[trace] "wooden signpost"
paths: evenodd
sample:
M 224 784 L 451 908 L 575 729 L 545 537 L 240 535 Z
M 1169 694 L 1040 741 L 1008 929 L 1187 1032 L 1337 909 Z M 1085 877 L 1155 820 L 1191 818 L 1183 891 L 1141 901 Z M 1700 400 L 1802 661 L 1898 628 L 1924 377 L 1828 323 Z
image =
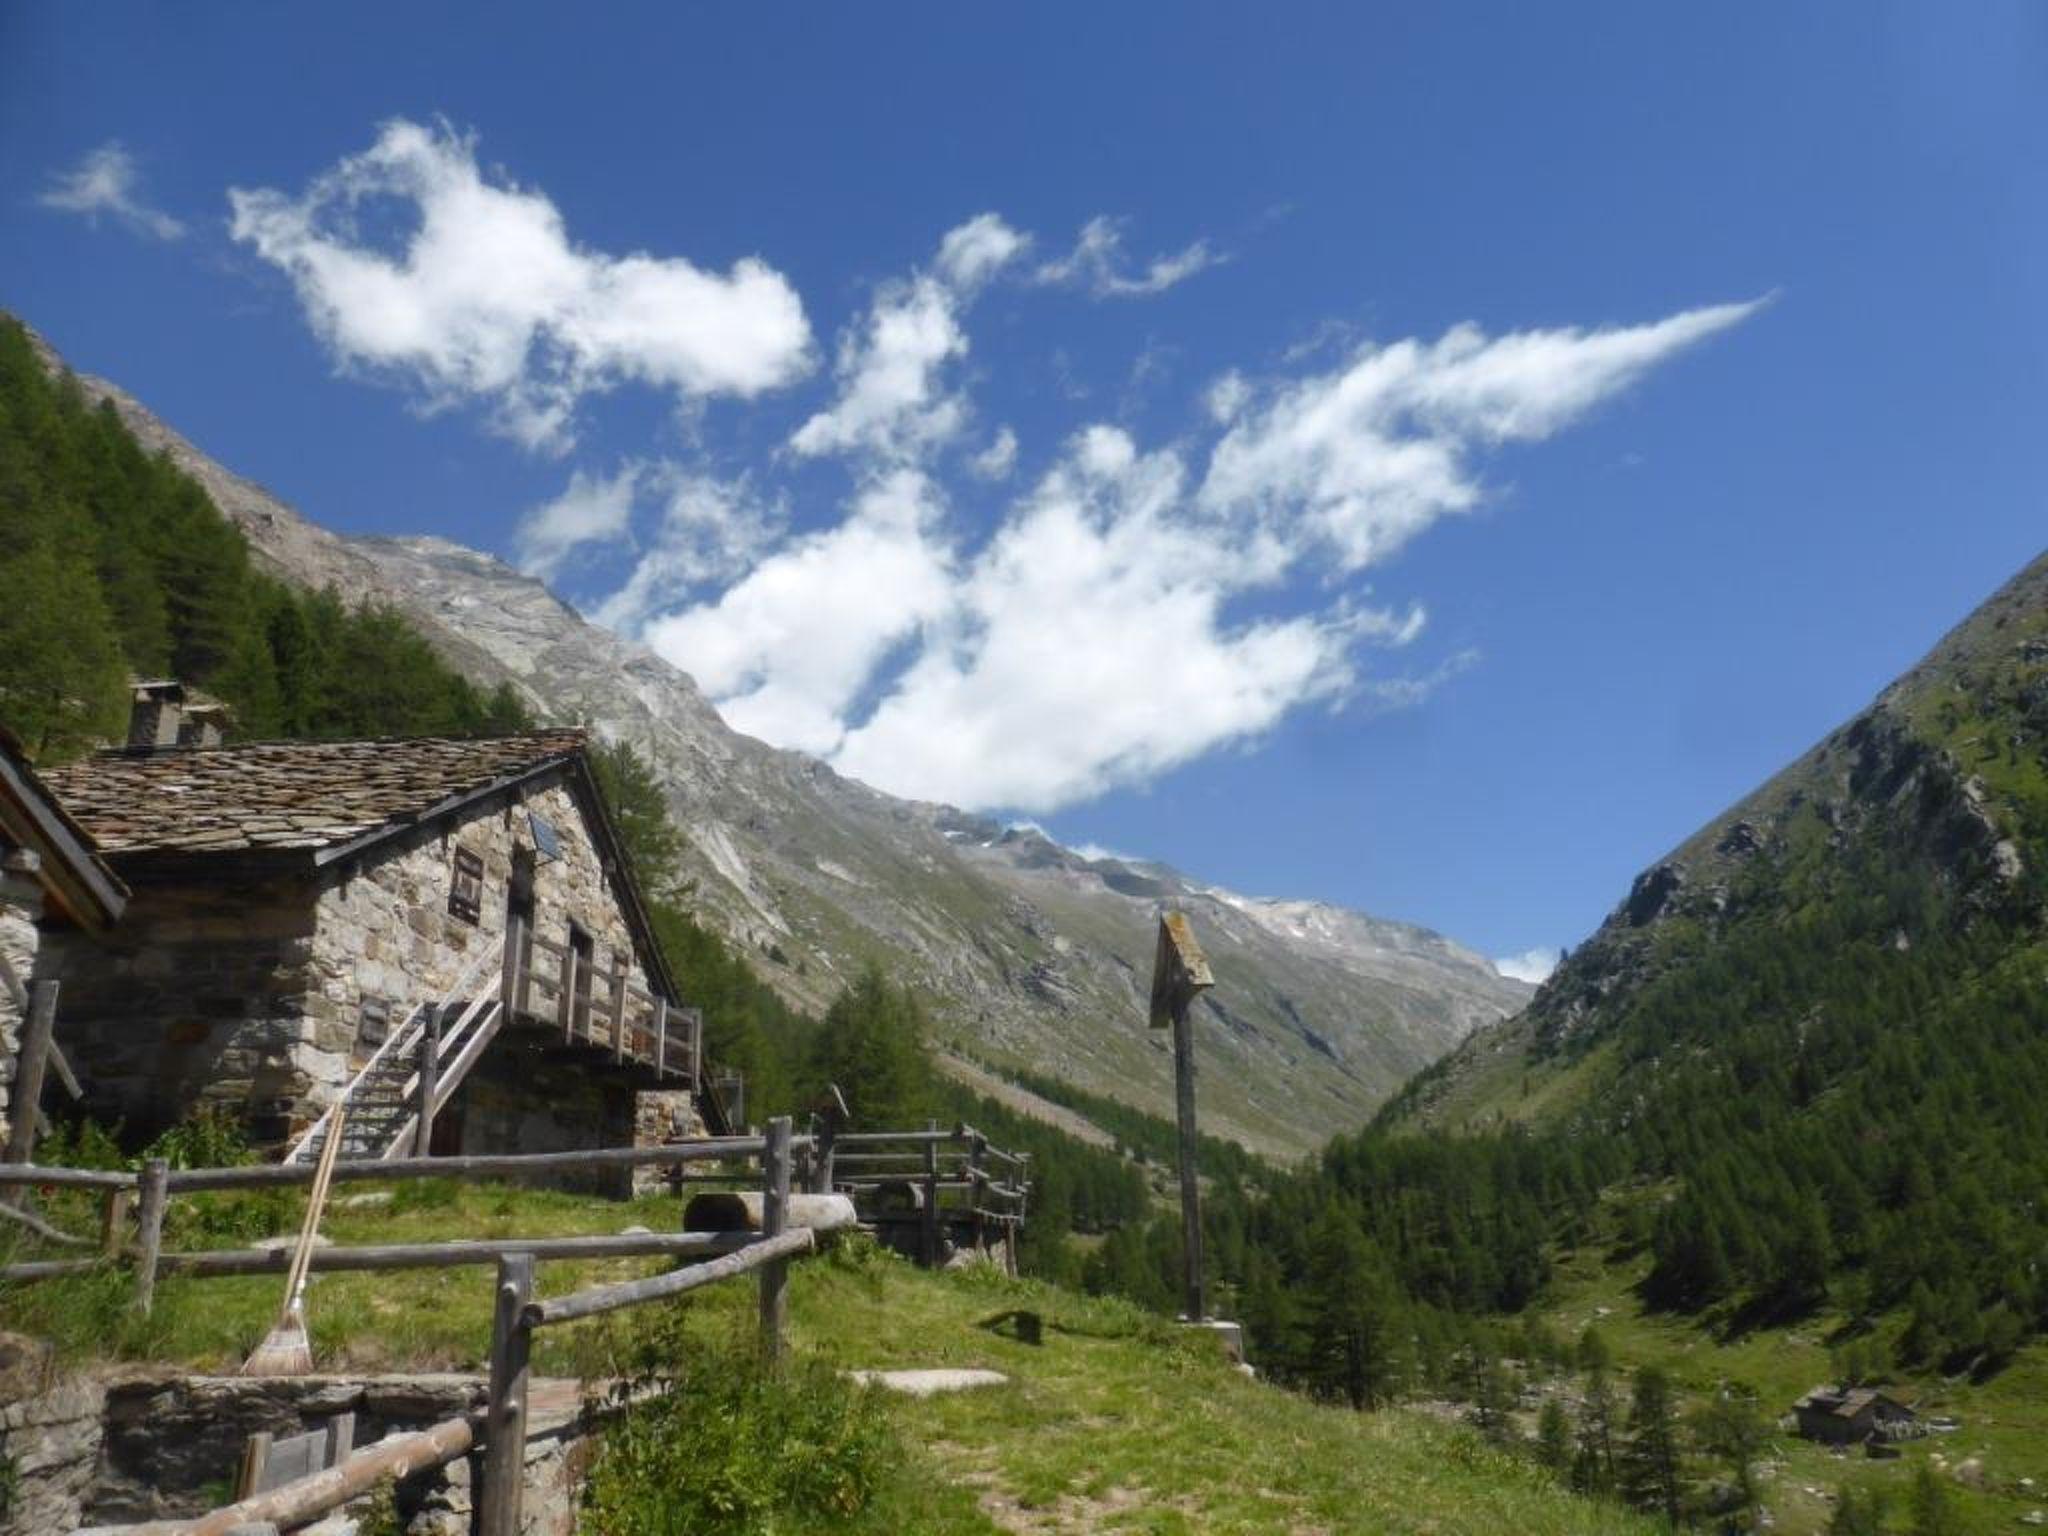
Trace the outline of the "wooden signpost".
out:
M 1210 969 L 1184 913 L 1167 913 L 1160 919 L 1150 1006 L 1151 1028 L 1172 1027 L 1174 1044 L 1185 1276 L 1183 1309 L 1189 1322 L 1200 1322 L 1207 1318 L 1198 1175 L 1198 1139 L 1195 1096 L 1195 1068 L 1190 1009 L 1200 992 L 1214 985 Z

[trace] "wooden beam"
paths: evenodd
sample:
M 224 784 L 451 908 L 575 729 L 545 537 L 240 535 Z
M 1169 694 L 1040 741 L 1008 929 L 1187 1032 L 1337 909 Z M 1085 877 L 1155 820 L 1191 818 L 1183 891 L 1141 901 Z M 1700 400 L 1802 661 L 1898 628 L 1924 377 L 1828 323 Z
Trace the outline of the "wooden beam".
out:
M 939 1187 L 938 1166 L 938 1142 L 936 1138 L 936 1122 L 928 1122 L 928 1129 L 923 1143 L 924 1175 L 920 1249 L 922 1264 L 929 1269 L 937 1268 L 941 1260 L 941 1239 L 938 1208 Z
M 761 1137 L 732 1137 L 663 1144 L 646 1147 L 603 1148 L 547 1153 L 497 1154 L 339 1162 L 332 1173 L 335 1182 L 395 1181 L 427 1177 L 513 1177 L 562 1171 L 713 1161 L 760 1156 L 766 1145 Z M 169 1187 L 176 1193 L 311 1183 L 314 1169 L 308 1164 L 272 1164 L 230 1168 L 181 1170 L 169 1174 Z M 0 1183 L 88 1183 L 101 1187 L 131 1183 L 131 1175 L 95 1174 L 89 1179 L 44 1179 L 42 1175 L 61 1172 L 85 1174 L 85 1170 L 25 1169 L 26 1177 L 8 1177 L 12 1171 L 0 1166 Z
M 420 1431 L 388 1436 L 346 1457 L 340 1464 L 211 1512 L 196 1520 L 156 1521 L 122 1528 L 122 1536 L 224 1536 L 251 1527 L 297 1528 L 382 1484 L 468 1454 L 474 1444 L 474 1425 L 467 1416 L 447 1420 Z
M 529 1327 L 552 1326 L 638 1304 L 684 1294 L 714 1282 L 766 1267 L 812 1250 L 816 1235 L 808 1228 L 794 1228 L 774 1237 L 756 1238 L 723 1257 L 645 1279 L 601 1285 L 566 1296 L 528 1303 L 523 1315 Z
M 29 1008 L 18 1048 L 12 1093 L 10 1134 L 5 1153 L 7 1161 L 18 1164 L 31 1163 L 39 1123 L 41 1094 L 51 1046 L 60 983 L 52 980 L 31 983 Z
M 785 1235 L 789 1215 L 792 1123 L 787 1115 L 769 1120 L 763 1162 L 761 1231 L 769 1242 Z M 771 1363 L 779 1360 L 785 1351 L 787 1324 L 787 1263 L 777 1261 L 762 1265 L 759 1282 L 759 1309 L 763 1353 Z
M 532 1254 L 507 1254 L 499 1263 L 490 1363 L 482 1486 L 477 1501 L 479 1536 L 519 1536 L 524 1487 L 524 1466 L 531 1329 L 523 1316 L 532 1301 L 534 1262 Z
M 418 1083 L 414 1146 L 415 1155 L 422 1158 L 429 1157 L 439 1086 L 443 1014 L 443 1005 L 435 1004 L 428 1008 L 424 1027 L 422 1048 L 417 1078 Z

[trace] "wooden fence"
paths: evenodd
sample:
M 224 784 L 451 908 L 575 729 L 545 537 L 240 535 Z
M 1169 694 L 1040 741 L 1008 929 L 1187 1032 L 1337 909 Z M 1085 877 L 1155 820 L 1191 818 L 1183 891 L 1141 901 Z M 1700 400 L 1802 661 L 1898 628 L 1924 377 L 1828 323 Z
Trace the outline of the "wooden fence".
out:
M 810 1162 L 813 1189 L 852 1195 L 863 1221 L 886 1243 L 931 1268 L 943 1263 L 948 1239 L 984 1251 L 999 1247 L 1008 1272 L 1016 1274 L 1018 1232 L 1028 1211 L 1030 1155 L 998 1148 L 971 1126 L 962 1123 L 945 1130 L 932 1120 L 923 1130 L 817 1133 Z
M 530 1354 L 534 1331 L 682 1294 L 738 1275 L 757 1273 L 763 1350 L 773 1360 L 785 1348 L 787 1264 L 815 1246 L 812 1229 L 788 1226 L 793 1156 L 812 1145 L 780 1117 L 761 1136 L 712 1138 L 657 1147 L 335 1164 L 333 1179 L 386 1181 L 455 1175 L 507 1177 L 606 1167 L 759 1161 L 762 1204 L 760 1232 L 500 1239 L 318 1248 L 310 1255 L 313 1270 L 377 1270 L 495 1264 L 496 1280 L 488 1391 L 480 1425 L 464 1417 L 357 1450 L 338 1465 L 190 1521 L 135 1529 L 217 1536 L 246 1525 L 304 1523 L 366 1492 L 382 1479 L 445 1463 L 469 1452 L 482 1434 L 483 1470 L 477 1505 L 479 1536 L 516 1536 L 520 1528 Z M 80 1272 L 121 1256 L 125 1203 L 135 1201 L 139 1235 L 132 1254 L 135 1307 L 149 1311 L 158 1274 L 210 1275 L 285 1272 L 288 1256 L 260 1249 L 161 1253 L 164 1208 L 175 1194 L 310 1183 L 314 1169 L 292 1164 L 176 1171 L 153 1159 L 138 1173 L 0 1164 L 0 1185 L 97 1190 L 106 1196 L 106 1258 L 40 1261 L 0 1267 L 0 1282 L 38 1280 Z M 536 1300 L 533 1275 L 539 1260 L 679 1255 L 697 1262 L 648 1278 L 595 1285 L 569 1295 Z

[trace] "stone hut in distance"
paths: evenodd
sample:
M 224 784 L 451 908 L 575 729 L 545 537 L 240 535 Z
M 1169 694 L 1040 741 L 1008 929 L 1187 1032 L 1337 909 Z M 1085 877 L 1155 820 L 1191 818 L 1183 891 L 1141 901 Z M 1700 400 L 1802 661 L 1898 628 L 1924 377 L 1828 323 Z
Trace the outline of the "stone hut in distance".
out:
M 191 730 L 177 684 L 139 685 L 130 744 L 48 772 L 47 781 L 133 894 L 121 925 L 103 935 L 66 931 L 47 936 L 36 970 L 62 982 L 58 1029 L 94 1113 L 146 1136 L 206 1105 L 233 1111 L 272 1155 L 311 1157 L 342 1102 L 344 1157 L 557 1150 L 645 1141 L 725 1126 L 705 1079 L 700 1019 L 681 1005 L 592 776 L 582 732 L 551 730 L 488 738 L 220 744 L 215 730 Z

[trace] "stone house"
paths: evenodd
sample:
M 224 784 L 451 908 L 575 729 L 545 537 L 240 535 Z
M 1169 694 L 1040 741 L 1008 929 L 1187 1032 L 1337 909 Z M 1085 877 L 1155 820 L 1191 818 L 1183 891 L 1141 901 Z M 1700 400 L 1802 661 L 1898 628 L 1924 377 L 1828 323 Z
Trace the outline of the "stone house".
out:
M 1876 1388 L 1818 1387 L 1799 1399 L 1794 1406 L 1798 1433 L 1805 1438 L 1831 1444 L 1859 1444 L 1874 1438 L 1892 1438 L 1917 1421 L 1912 1408 Z
M 205 1105 L 237 1114 L 258 1146 L 292 1157 L 313 1154 L 333 1105 L 345 1103 L 344 1156 L 562 1150 L 691 1132 L 724 1118 L 706 1091 L 700 1020 L 681 1004 L 591 773 L 582 732 L 551 730 L 491 738 L 218 744 L 213 731 L 181 733 L 176 685 L 142 685 L 130 745 L 51 771 L 48 782 L 133 894 L 123 924 L 108 933 L 50 935 L 37 968 L 63 982 L 61 1030 L 93 1112 L 144 1138 Z
M 36 972 L 41 930 L 45 926 L 92 934 L 104 932 L 121 914 L 128 893 L 94 852 L 88 835 L 74 822 L 27 761 L 21 742 L 0 726 L 0 1146 L 8 1142 L 20 1035 L 29 1003 L 29 985 Z

